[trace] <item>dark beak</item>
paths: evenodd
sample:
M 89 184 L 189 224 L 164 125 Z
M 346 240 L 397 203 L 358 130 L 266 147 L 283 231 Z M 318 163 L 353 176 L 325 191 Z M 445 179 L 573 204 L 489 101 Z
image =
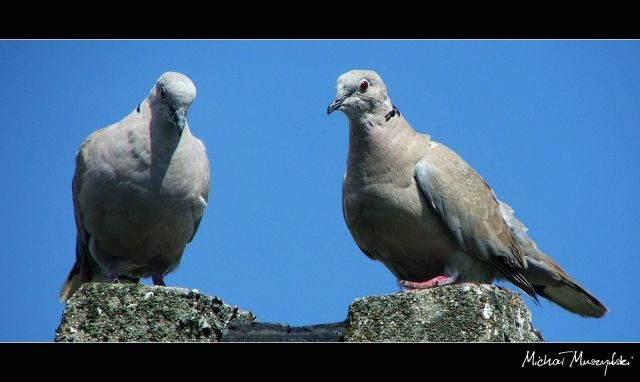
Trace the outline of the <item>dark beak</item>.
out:
M 176 110 L 173 110 L 172 116 L 176 125 L 178 130 L 178 134 L 181 135 L 183 131 L 186 121 L 187 107 L 182 107 Z
M 340 108 L 340 107 L 344 102 L 348 96 L 345 96 L 339 99 L 336 99 L 328 106 L 327 111 L 327 115 L 331 114 L 334 111 Z

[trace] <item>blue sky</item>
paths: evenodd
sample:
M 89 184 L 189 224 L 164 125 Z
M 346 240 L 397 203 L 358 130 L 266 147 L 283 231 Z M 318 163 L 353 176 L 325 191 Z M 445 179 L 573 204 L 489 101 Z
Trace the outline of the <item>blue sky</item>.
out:
M 212 187 L 209 206 L 195 240 L 188 246 L 179 269 L 165 278 L 168 285 L 194 288 L 256 313 L 260 321 L 304 325 L 344 320 L 349 302 L 358 297 L 396 292 L 399 288 L 389 270 L 361 253 L 350 237 L 341 213 L 341 184 L 346 164 L 348 124 L 341 112 L 326 116 L 326 108 L 335 95 L 335 78 L 350 69 L 373 69 L 386 81 L 391 99 L 417 131 L 430 134 L 463 156 L 493 187 L 499 198 L 512 205 L 540 248 L 561 264 L 566 270 L 607 305 L 611 312 L 603 319 L 582 319 L 544 301 L 538 308 L 526 296 L 535 324 L 549 341 L 640 341 L 637 277 L 640 261 L 635 241 L 640 231 L 638 198 L 640 185 L 640 41 L 0 41 L 0 107 L 5 125 L 0 146 L 0 166 L 3 185 L 0 198 L 1 288 L 5 293 L 0 316 L 0 341 L 51 341 L 64 306 L 57 302 L 58 292 L 74 260 L 75 230 L 70 188 L 76 150 L 83 139 L 93 131 L 123 118 L 145 97 L 161 73 L 170 70 L 183 72 L 193 80 L 199 93 L 188 114 L 192 132 L 206 143 L 212 167 Z

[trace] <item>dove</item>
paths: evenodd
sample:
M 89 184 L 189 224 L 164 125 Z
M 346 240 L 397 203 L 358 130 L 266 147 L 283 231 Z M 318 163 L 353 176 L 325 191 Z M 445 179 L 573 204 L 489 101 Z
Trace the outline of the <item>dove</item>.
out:
M 538 302 L 539 295 L 571 312 L 586 317 L 603 317 L 608 309 L 537 247 L 508 204 L 501 202 L 485 180 L 455 152 L 425 134 L 417 133 L 391 101 L 382 78 L 372 70 L 351 70 L 337 78 L 335 99 L 328 106 L 327 115 L 339 109 L 346 115 L 349 123 L 349 146 L 346 172 L 343 183 L 342 203 L 344 219 L 353 239 L 365 255 L 384 264 L 407 290 L 423 289 L 466 282 L 491 283 L 496 280 L 508 280 Z
M 179 264 L 187 244 L 193 240 L 207 206 L 210 187 L 210 165 L 204 144 L 191 133 L 187 120 L 187 112 L 196 95 L 195 85 L 187 76 L 176 72 L 166 72 L 160 76 L 147 98 L 122 120 L 92 133 L 81 145 L 76 157 L 76 165 L 72 183 L 73 202 L 76 228 L 76 259 L 60 293 L 60 301 L 68 300 L 81 285 L 88 282 L 110 282 L 137 283 L 140 278 L 152 277 L 154 285 L 164 286 L 164 276 L 176 268 Z

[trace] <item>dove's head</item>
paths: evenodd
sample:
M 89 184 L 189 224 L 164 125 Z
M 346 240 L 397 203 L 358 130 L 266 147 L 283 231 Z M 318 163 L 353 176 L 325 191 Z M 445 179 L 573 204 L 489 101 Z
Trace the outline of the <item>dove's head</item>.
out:
M 156 105 L 160 105 L 162 110 L 166 111 L 166 115 L 175 125 L 178 130 L 179 134 L 181 134 L 186 123 L 186 115 L 189 107 L 195 98 L 196 94 L 196 88 L 192 81 L 186 76 L 177 72 L 164 72 L 157 81 L 149 96 L 150 101 Z
M 356 118 L 360 118 L 364 115 L 369 114 L 379 114 L 383 116 L 393 110 L 393 106 L 387 94 L 387 89 L 382 79 L 376 72 L 368 70 L 353 70 L 343 74 L 337 79 L 336 88 L 336 97 L 327 108 L 327 114 L 331 114 L 334 110 L 340 110 L 344 112 L 350 120 Z

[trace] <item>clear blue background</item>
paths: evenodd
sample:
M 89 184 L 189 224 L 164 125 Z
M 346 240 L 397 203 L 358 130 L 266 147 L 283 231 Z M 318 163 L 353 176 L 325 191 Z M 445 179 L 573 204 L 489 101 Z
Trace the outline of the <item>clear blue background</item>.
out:
M 549 341 L 639 341 L 638 269 L 640 130 L 640 41 L 0 41 L 0 107 L 3 127 L 0 142 L 0 239 L 1 341 L 51 341 L 63 309 L 56 296 L 74 260 L 75 230 L 70 187 L 77 147 L 90 132 L 121 119 L 144 99 L 160 74 L 169 69 L 187 74 L 197 86 L 198 95 L 188 114 L 193 133 L 205 141 L 213 168 L 211 202 L 195 239 L 187 248 L 180 268 L 166 278 L 168 285 L 195 288 L 256 313 L 259 320 L 304 325 L 344 320 L 349 303 L 357 297 L 397 292 L 397 283 L 384 266 L 365 257 L 352 241 L 341 213 L 341 185 L 346 163 L 348 129 L 346 117 L 339 112 L 327 117 L 326 108 L 335 95 L 335 79 L 350 69 L 375 69 L 385 80 L 392 100 L 417 131 L 428 133 L 463 156 L 516 211 L 538 245 L 611 309 L 605 319 L 582 319 L 544 301 L 541 308 L 531 305 L 534 323 Z

